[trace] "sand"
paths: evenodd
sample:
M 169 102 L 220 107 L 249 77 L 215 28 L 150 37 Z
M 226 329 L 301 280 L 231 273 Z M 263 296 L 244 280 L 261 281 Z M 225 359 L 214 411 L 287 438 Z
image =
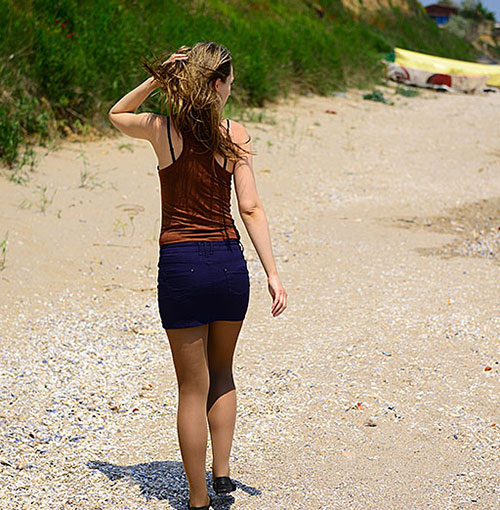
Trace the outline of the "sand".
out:
M 393 94 L 394 86 L 380 87 L 395 105 L 362 100 L 362 91 L 348 90 L 345 96 L 287 98 L 266 109 L 267 123 L 243 122 L 253 138 L 255 176 L 270 227 L 277 266 L 288 295 L 288 309 L 273 319 L 265 275 L 238 213 L 233 189 L 232 211 L 243 242 L 251 278 L 250 304 L 235 356 L 238 414 L 230 470 L 238 491 L 217 500 L 215 508 L 276 509 L 500 509 L 500 250 L 500 94 L 462 95 L 423 91 L 415 99 Z M 3 509 L 36 508 L 123 509 L 185 508 L 188 493 L 175 431 L 176 385 L 171 356 L 155 303 L 160 205 L 156 160 L 150 143 L 121 135 L 93 142 L 64 142 L 56 152 L 37 147 L 39 165 L 25 186 L 0 178 L 0 241 L 9 233 L 4 269 L 0 273 L 1 336 L 0 491 Z M 210 482 L 210 445 L 206 480 Z

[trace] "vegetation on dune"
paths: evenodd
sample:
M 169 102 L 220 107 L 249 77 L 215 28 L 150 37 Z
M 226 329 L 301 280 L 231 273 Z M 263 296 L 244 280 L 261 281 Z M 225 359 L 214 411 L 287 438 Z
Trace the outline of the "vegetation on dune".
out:
M 437 28 L 416 0 L 407 0 L 412 7 L 412 15 L 404 14 L 398 7 L 355 17 L 343 8 L 340 0 L 319 1 L 287 0 L 168 0 L 161 2 L 150 0 L 109 0 L 105 2 L 66 0 L 0 0 L 0 18 L 6 21 L 0 25 L 0 70 L 2 78 L 0 101 L 0 158 L 8 169 L 7 174 L 13 181 L 22 182 L 30 176 L 23 168 L 33 168 L 36 163 L 31 146 L 35 143 L 46 145 L 61 137 L 105 132 L 110 126 L 107 116 L 108 109 L 123 95 L 147 78 L 140 64 L 143 57 L 150 61 L 156 55 L 168 55 L 182 44 L 193 44 L 201 40 L 212 40 L 224 44 L 233 54 L 235 78 L 232 97 L 227 107 L 233 115 L 242 115 L 248 106 L 263 106 L 266 102 L 291 93 L 311 92 L 324 95 L 347 86 L 367 87 L 380 81 L 383 75 L 379 60 L 395 46 L 456 58 L 475 59 L 472 47 L 452 34 Z M 148 110 L 159 111 L 160 100 L 154 93 L 144 105 Z
M 500 58 L 500 42 L 498 36 L 495 35 L 494 24 L 496 21 L 495 14 L 487 9 L 480 0 L 462 0 L 461 3 L 451 0 L 439 0 L 438 4 L 457 8 L 457 13 L 451 16 L 449 20 L 444 26 L 445 30 L 470 43 L 477 47 L 481 47 L 485 43 L 480 38 L 486 35 L 487 47 L 487 53 Z

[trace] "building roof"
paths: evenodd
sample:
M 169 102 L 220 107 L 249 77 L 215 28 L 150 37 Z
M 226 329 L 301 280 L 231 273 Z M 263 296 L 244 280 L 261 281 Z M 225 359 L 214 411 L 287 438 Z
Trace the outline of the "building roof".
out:
M 432 4 L 425 7 L 426 12 L 430 15 L 439 16 L 448 16 L 452 15 L 457 14 L 458 10 L 458 9 L 454 7 L 441 5 L 437 4 Z

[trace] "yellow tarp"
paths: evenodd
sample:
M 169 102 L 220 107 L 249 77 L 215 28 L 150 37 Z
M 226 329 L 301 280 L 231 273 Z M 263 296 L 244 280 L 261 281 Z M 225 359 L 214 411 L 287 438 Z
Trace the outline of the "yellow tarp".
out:
M 490 77 L 486 84 L 493 86 L 500 87 L 500 66 L 476 63 L 445 58 L 416 52 L 399 48 L 395 48 L 395 63 L 401 66 L 423 70 L 437 73 L 455 75 L 489 75 Z

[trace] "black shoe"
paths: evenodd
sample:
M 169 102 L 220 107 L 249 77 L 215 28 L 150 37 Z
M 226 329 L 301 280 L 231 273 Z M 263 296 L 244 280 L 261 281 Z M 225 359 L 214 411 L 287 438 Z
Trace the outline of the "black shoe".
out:
M 195 506 L 190 506 L 188 502 L 188 510 L 209 510 L 212 505 L 213 505 L 213 501 L 210 495 L 209 496 L 209 504 L 204 506 L 199 506 L 193 507 Z
M 236 486 L 232 480 L 228 477 L 218 477 L 213 480 L 213 488 L 216 493 L 228 493 L 236 490 Z

